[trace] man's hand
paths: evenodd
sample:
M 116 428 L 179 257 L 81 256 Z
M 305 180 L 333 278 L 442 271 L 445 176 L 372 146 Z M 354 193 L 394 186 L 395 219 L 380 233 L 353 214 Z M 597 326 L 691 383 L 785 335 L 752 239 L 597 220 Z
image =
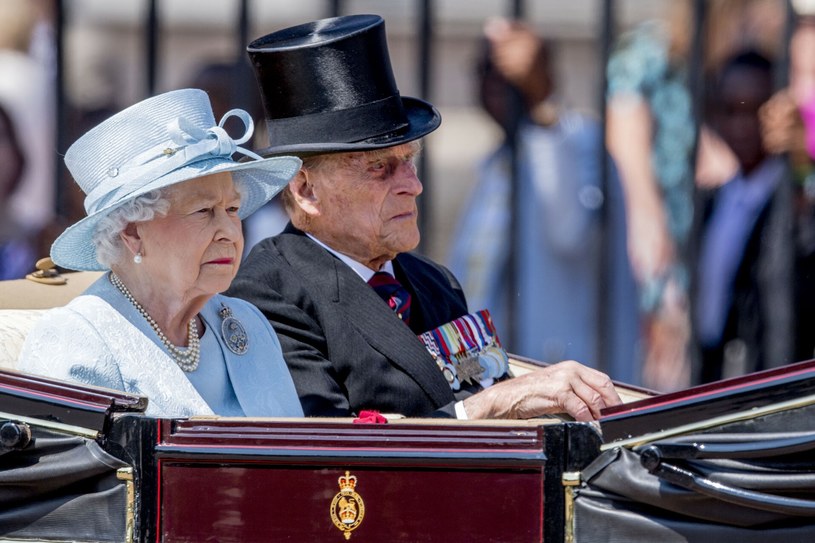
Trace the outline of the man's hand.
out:
M 761 122 L 763 143 L 766 150 L 771 153 L 779 153 L 788 152 L 804 148 L 803 125 L 797 106 L 790 91 L 785 89 L 778 92 L 759 109 L 759 118 Z
M 492 50 L 491 59 L 497 71 L 511 84 L 521 91 L 529 109 L 548 98 L 552 92 L 547 55 L 543 41 L 528 24 L 518 21 L 513 21 L 501 18 L 491 18 L 484 24 L 484 34 L 489 41 Z
M 622 403 L 609 377 L 602 373 L 574 361 L 564 361 L 525 375 L 496 384 L 487 389 L 472 396 L 464 401 L 464 408 L 469 418 L 474 419 L 503 418 L 514 419 L 526 419 L 549 414 L 566 413 L 579 421 L 589 421 L 599 418 L 601 409 Z

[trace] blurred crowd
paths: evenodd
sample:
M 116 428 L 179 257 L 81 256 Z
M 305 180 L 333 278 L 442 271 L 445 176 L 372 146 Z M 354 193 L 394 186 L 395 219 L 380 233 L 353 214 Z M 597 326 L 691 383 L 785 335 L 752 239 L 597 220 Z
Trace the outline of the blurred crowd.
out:
M 55 153 L 54 93 L 55 67 L 53 55 L 52 15 L 49 2 L 10 0 L 0 4 L 0 119 L 0 280 L 18 277 L 31 269 L 33 259 L 40 253 L 39 234 L 54 217 L 55 203 L 54 170 L 57 160 Z
M 498 330 L 512 330 L 504 341 L 511 352 L 549 362 L 570 358 L 602 366 L 615 379 L 666 391 L 815 357 L 815 177 L 815 18 L 804 10 L 796 13 L 791 31 L 784 0 L 707 0 L 703 31 L 695 34 L 693 1 L 673 2 L 663 16 L 618 31 L 605 68 L 605 115 L 576 110 L 561 93 L 553 63 L 558 44 L 527 23 L 502 19 L 486 20 L 473 64 L 475 100 L 503 134 L 500 143 L 482 160 L 451 242 L 447 263 L 460 279 L 473 309 L 490 308 Z M 46 0 L 4 0 L 0 5 L 0 280 L 24 277 L 61 229 L 82 214 L 82 203 L 74 184 L 60 176 L 56 133 L 53 3 Z M 263 125 L 256 95 L 229 91 L 244 72 L 244 58 L 231 63 L 214 62 L 202 68 L 188 84 L 209 91 L 217 118 L 232 107 L 244 107 Z M 64 133 L 67 143 L 123 104 L 110 103 L 89 109 L 66 104 Z M 274 202 L 245 225 L 247 246 L 283 228 L 286 217 Z M 702 53 L 694 57 L 695 36 L 701 37 Z M 701 77 L 704 92 L 696 92 L 696 77 Z

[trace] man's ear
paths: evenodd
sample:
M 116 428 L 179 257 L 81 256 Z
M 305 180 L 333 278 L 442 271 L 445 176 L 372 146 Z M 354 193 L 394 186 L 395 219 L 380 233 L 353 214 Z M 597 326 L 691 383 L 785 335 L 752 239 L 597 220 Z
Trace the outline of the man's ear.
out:
M 120 234 L 122 241 L 131 254 L 135 256 L 138 252 L 143 254 L 143 244 L 138 227 L 137 223 L 129 223 Z
M 289 183 L 289 190 L 293 199 L 297 206 L 307 214 L 311 216 L 319 215 L 320 211 L 319 206 L 319 200 L 314 190 L 313 184 L 311 181 L 309 172 L 302 168 Z

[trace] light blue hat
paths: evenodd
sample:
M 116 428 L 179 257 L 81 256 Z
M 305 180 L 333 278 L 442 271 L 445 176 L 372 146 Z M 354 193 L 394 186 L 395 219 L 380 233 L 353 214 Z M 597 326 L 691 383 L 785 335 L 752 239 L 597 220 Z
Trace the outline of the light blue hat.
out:
M 229 171 L 244 187 L 239 215 L 242 220 L 275 196 L 299 170 L 302 161 L 295 157 L 283 156 L 265 159 L 238 146 L 250 139 L 255 125 L 247 112 L 237 109 L 229 111 L 216 125 L 208 96 L 203 90 L 185 89 L 169 92 L 149 98 L 114 115 L 86 133 L 69 148 L 65 156 L 65 162 L 74 179 L 86 195 L 84 205 L 87 216 L 65 230 L 51 246 L 51 258 L 58 266 L 78 270 L 106 270 L 98 261 L 92 238 L 99 220 L 124 203 L 148 192 L 203 176 Z M 232 139 L 222 127 L 229 116 L 236 116 L 244 122 L 247 131 L 239 140 Z M 236 151 L 254 159 L 238 163 L 230 158 Z

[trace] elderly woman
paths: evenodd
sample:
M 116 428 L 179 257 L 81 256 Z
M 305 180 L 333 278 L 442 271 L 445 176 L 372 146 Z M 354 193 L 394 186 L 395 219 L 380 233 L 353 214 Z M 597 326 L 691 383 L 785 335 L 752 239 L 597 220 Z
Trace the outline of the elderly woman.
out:
M 64 161 L 85 195 L 86 217 L 71 226 L 52 244 L 51 257 L 56 264 L 74 270 L 111 270 L 66 306 L 49 311 L 28 336 L 19 359 L 20 370 L 148 396 L 147 414 L 157 416 L 223 415 L 228 416 L 302 416 L 302 410 L 273 328 L 253 305 L 223 295 L 236 273 L 244 246 L 240 221 L 272 198 L 299 169 L 300 160 L 289 156 L 265 159 L 237 146 L 248 140 L 254 127 L 250 116 L 242 110 L 231 110 L 216 126 L 207 94 L 194 88 L 157 95 L 118 113 L 81 137 L 66 153 Z M 246 135 L 234 141 L 221 126 L 229 116 L 238 116 L 246 125 Z M 237 151 L 255 160 L 235 162 L 231 157 Z

